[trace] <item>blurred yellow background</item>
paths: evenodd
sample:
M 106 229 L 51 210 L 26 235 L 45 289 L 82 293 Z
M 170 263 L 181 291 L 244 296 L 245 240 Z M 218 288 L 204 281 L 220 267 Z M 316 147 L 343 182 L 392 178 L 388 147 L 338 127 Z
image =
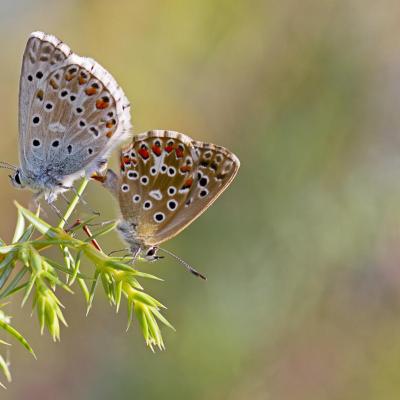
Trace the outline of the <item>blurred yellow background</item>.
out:
M 148 292 L 169 306 L 166 315 L 178 332 L 162 329 L 168 350 L 154 354 L 146 348 L 136 323 L 127 334 L 125 312 L 116 315 L 99 287 L 92 311 L 86 319 L 82 294 L 63 296 L 69 328 L 62 329 L 61 343 L 53 344 L 48 334 L 40 337 L 36 314 L 31 318 L 29 304 L 21 310 L 17 297 L 5 310 L 15 316 L 12 323 L 28 337 L 38 356 L 37 362 L 16 343 L 10 354 L 14 381 L 0 396 L 11 400 L 30 399 L 196 399 L 218 400 L 271 399 L 287 400 L 400 399 L 400 88 L 399 3 L 394 1 L 351 0 L 177 1 L 1 1 L 0 26 L 1 160 L 17 163 L 17 98 L 21 58 L 29 32 L 41 29 L 64 40 L 76 53 L 96 59 L 116 77 L 130 100 L 135 133 L 157 128 L 178 130 L 198 139 L 226 146 L 238 155 L 243 167 L 227 192 L 202 217 L 166 246 L 209 276 L 206 283 L 192 277 L 170 258 L 141 268 L 164 278 L 165 282 L 143 282 Z M 16 219 L 13 198 L 27 206 L 31 193 L 12 189 L 5 169 L 0 174 L 0 237 L 10 240 Z M 105 219 L 116 215 L 116 204 L 106 191 L 92 183 L 87 193 L 89 202 Z M 123 247 L 115 234 L 101 244 L 109 250 Z

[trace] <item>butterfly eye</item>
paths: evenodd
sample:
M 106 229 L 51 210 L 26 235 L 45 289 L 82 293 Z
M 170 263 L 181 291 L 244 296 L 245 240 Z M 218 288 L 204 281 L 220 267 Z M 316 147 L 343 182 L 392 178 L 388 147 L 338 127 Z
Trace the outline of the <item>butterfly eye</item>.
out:
M 147 256 L 151 257 L 155 255 L 157 249 L 154 247 L 151 248 L 147 251 L 146 256 Z
M 14 181 L 19 185 L 21 185 L 21 179 L 20 181 L 19 171 L 17 171 L 14 177 Z

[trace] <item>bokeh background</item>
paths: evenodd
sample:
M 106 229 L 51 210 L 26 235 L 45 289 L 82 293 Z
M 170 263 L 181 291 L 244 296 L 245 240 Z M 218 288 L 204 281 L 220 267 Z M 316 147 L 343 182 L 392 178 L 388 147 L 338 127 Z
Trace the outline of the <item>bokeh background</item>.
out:
M 29 338 L 38 356 L 37 362 L 16 343 L 10 354 L 14 381 L 0 396 L 5 399 L 196 399 L 218 400 L 271 399 L 287 400 L 400 399 L 400 48 L 400 4 L 395 1 L 349 0 L 179 1 L 21 1 L 1 0 L 0 25 L 1 160 L 17 163 L 17 96 L 21 58 L 29 32 L 39 30 L 50 32 L 67 42 L 76 53 L 93 57 L 113 73 L 132 102 L 135 133 L 154 128 L 172 129 L 231 148 L 243 162 L 236 180 L 215 205 L 167 246 L 209 276 L 206 283 L 193 278 L 171 259 L 141 267 L 164 278 L 165 282 L 144 282 L 147 290 L 169 306 L 166 314 L 178 331 L 163 330 L 168 350 L 152 354 L 145 346 L 136 325 L 127 334 L 125 313 L 115 314 L 99 289 L 93 311 L 85 318 L 85 303 L 80 293 L 63 297 L 69 328 L 63 329 L 61 343 L 53 344 L 48 334 L 40 337 L 36 316 L 31 317 L 29 305 L 21 310 L 18 297 L 5 309 L 14 316 L 13 323 Z M 16 217 L 13 198 L 28 205 L 30 193 L 12 189 L 5 170 L 0 175 L 0 237 L 10 240 Z M 93 184 L 87 194 L 90 204 L 107 218 L 117 213 L 112 197 Z M 106 249 L 123 247 L 114 234 L 101 242 Z

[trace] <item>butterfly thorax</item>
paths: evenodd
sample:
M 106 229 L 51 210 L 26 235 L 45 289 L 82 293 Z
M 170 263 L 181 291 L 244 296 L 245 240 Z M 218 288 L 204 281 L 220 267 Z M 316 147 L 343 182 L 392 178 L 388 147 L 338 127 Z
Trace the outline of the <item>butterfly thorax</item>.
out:
M 119 233 L 123 239 L 130 247 L 132 254 L 136 255 L 144 248 L 144 244 L 137 236 L 136 225 L 133 221 L 120 220 L 116 228 Z

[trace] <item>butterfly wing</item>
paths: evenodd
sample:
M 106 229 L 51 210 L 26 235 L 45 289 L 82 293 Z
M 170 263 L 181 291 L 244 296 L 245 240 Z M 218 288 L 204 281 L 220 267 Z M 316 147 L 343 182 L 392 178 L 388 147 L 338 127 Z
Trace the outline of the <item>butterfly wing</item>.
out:
M 226 188 L 235 176 L 239 167 L 239 160 L 230 152 L 222 147 L 195 141 L 183 134 L 170 131 L 151 131 L 134 138 L 132 145 L 122 151 L 121 166 L 122 178 L 119 190 L 119 197 L 122 214 L 125 220 L 133 222 L 136 226 L 136 232 L 138 239 L 147 245 L 156 245 L 165 241 L 176 235 L 207 209 Z
M 22 169 L 26 175 L 34 178 L 46 174 L 62 182 L 65 177 L 85 172 L 89 174 L 99 168 L 113 148 L 129 136 L 130 122 L 129 104 L 122 90 L 111 75 L 95 61 L 75 54 L 63 43 L 53 36 L 35 31 L 28 40 L 24 55 L 20 83 L 20 156 Z
M 239 159 L 231 152 L 223 147 L 208 143 L 198 142 L 194 141 L 192 144 L 195 149 L 197 157 L 194 167 L 194 175 L 193 182 L 182 203 L 178 202 L 178 206 L 175 215 L 170 215 L 170 221 L 161 228 L 154 236 L 156 243 L 161 243 L 175 236 L 210 207 L 229 185 L 236 175 L 240 166 Z

